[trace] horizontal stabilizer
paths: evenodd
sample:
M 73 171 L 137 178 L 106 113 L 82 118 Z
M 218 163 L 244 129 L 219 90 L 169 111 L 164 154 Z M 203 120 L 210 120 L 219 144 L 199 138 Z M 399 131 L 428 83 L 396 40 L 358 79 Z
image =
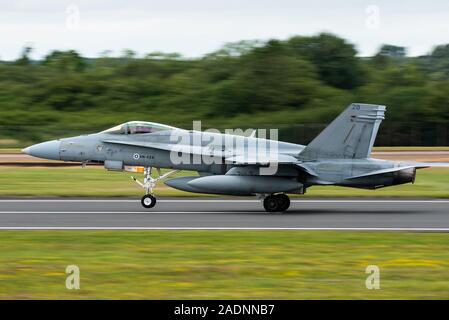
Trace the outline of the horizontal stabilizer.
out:
M 387 173 L 396 172 L 404 170 L 413 168 L 416 169 L 420 169 L 434 167 L 449 167 L 449 163 L 437 162 L 407 162 L 405 163 L 400 163 L 404 166 L 390 168 L 379 170 L 373 171 L 359 175 L 353 176 L 346 178 L 346 180 L 361 178 L 371 176 L 379 175 Z
M 417 169 L 427 168 L 434 167 L 449 167 L 449 163 L 447 162 L 408 162 L 405 164 L 410 165 L 411 165 Z
M 404 166 L 402 167 L 398 167 L 390 168 L 379 170 L 373 171 L 359 175 L 353 176 L 346 178 L 346 180 L 354 179 L 372 176 L 384 174 L 394 172 L 401 171 L 407 169 L 415 168 L 415 166 Z

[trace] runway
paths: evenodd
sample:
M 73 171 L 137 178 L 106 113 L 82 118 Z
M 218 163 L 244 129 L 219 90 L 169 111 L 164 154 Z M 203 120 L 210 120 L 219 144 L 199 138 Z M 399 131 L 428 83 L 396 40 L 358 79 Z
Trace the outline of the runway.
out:
M 432 231 L 449 232 L 449 200 L 397 200 L 359 199 L 349 200 L 294 199 L 288 212 L 282 213 L 266 213 L 260 201 L 252 199 L 182 198 L 160 198 L 155 208 L 148 210 L 141 207 L 139 199 L 22 199 L 0 200 L 0 229 L 124 229 L 206 229 L 219 230 L 223 229 L 298 230 L 352 230 L 405 231 Z

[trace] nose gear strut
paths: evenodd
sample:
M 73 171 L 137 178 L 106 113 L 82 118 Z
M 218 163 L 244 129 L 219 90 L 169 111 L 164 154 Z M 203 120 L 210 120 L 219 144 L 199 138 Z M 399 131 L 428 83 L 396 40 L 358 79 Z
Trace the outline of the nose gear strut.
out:
M 142 197 L 141 202 L 142 206 L 149 209 L 156 205 L 156 198 L 154 195 L 153 189 L 156 187 L 156 183 L 161 180 L 173 174 L 178 172 L 180 170 L 175 170 L 162 174 L 160 168 L 156 168 L 159 177 L 155 178 L 151 178 L 152 171 L 152 167 L 145 167 L 144 170 L 144 178 L 143 183 L 138 180 L 133 176 L 131 178 L 140 186 L 145 189 L 145 195 Z

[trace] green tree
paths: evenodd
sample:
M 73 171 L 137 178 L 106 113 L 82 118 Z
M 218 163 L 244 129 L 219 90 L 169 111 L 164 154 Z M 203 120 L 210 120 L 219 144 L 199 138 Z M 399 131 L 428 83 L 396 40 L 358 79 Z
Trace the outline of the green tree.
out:
M 395 58 L 402 58 L 406 57 L 407 53 L 407 49 L 404 47 L 392 45 L 385 44 L 384 46 L 383 44 L 378 53 L 378 55 L 387 56 Z
M 431 54 L 431 57 L 434 58 L 440 59 L 443 58 L 449 58 L 449 44 L 445 44 L 447 45 L 439 45 L 434 48 Z
M 44 58 L 43 65 L 55 68 L 61 71 L 67 72 L 68 71 L 74 71 L 78 72 L 82 71 L 86 68 L 86 64 L 84 59 L 74 50 L 64 51 L 59 51 L 57 50 L 52 52 Z
M 230 114 L 266 111 L 276 111 L 285 108 L 302 108 L 312 99 L 319 84 L 317 80 L 314 66 L 300 57 L 296 56 L 290 48 L 281 42 L 277 41 L 269 41 L 265 46 L 255 49 L 242 57 L 238 67 L 238 73 L 233 75 L 233 77 L 218 84 L 215 89 L 216 98 L 214 102 L 214 109 L 216 113 Z
M 22 51 L 20 58 L 17 60 L 15 62 L 16 65 L 23 66 L 30 65 L 31 61 L 30 56 L 33 50 L 33 48 L 29 46 L 25 46 Z
M 348 43 L 343 39 L 331 34 L 323 33 L 317 36 L 307 37 L 292 37 L 287 43 L 298 55 L 309 60 L 315 65 L 322 80 L 326 83 L 332 86 L 343 89 L 353 89 L 363 84 L 364 75 L 359 60 L 356 56 L 356 51 L 353 45 Z

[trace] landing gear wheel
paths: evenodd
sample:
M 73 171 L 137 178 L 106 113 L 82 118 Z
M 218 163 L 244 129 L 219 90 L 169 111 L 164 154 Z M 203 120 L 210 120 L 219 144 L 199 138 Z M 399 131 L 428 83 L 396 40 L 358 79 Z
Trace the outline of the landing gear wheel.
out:
M 290 201 L 289 197 L 285 194 L 277 194 L 279 195 L 274 196 L 278 198 L 279 206 L 279 211 L 284 212 L 282 211 L 287 211 L 290 205 Z
M 147 194 L 142 197 L 141 202 L 142 206 L 148 209 L 151 208 L 153 208 L 156 204 L 156 198 L 154 196 Z
M 290 204 L 290 200 L 288 196 L 284 194 L 279 194 L 277 195 L 271 195 L 266 197 L 263 202 L 265 210 L 268 212 L 281 212 L 285 211 L 289 208 Z
M 267 212 L 274 212 L 279 211 L 279 204 L 280 204 L 277 197 L 274 195 L 270 195 L 265 198 L 263 202 L 264 207 Z

